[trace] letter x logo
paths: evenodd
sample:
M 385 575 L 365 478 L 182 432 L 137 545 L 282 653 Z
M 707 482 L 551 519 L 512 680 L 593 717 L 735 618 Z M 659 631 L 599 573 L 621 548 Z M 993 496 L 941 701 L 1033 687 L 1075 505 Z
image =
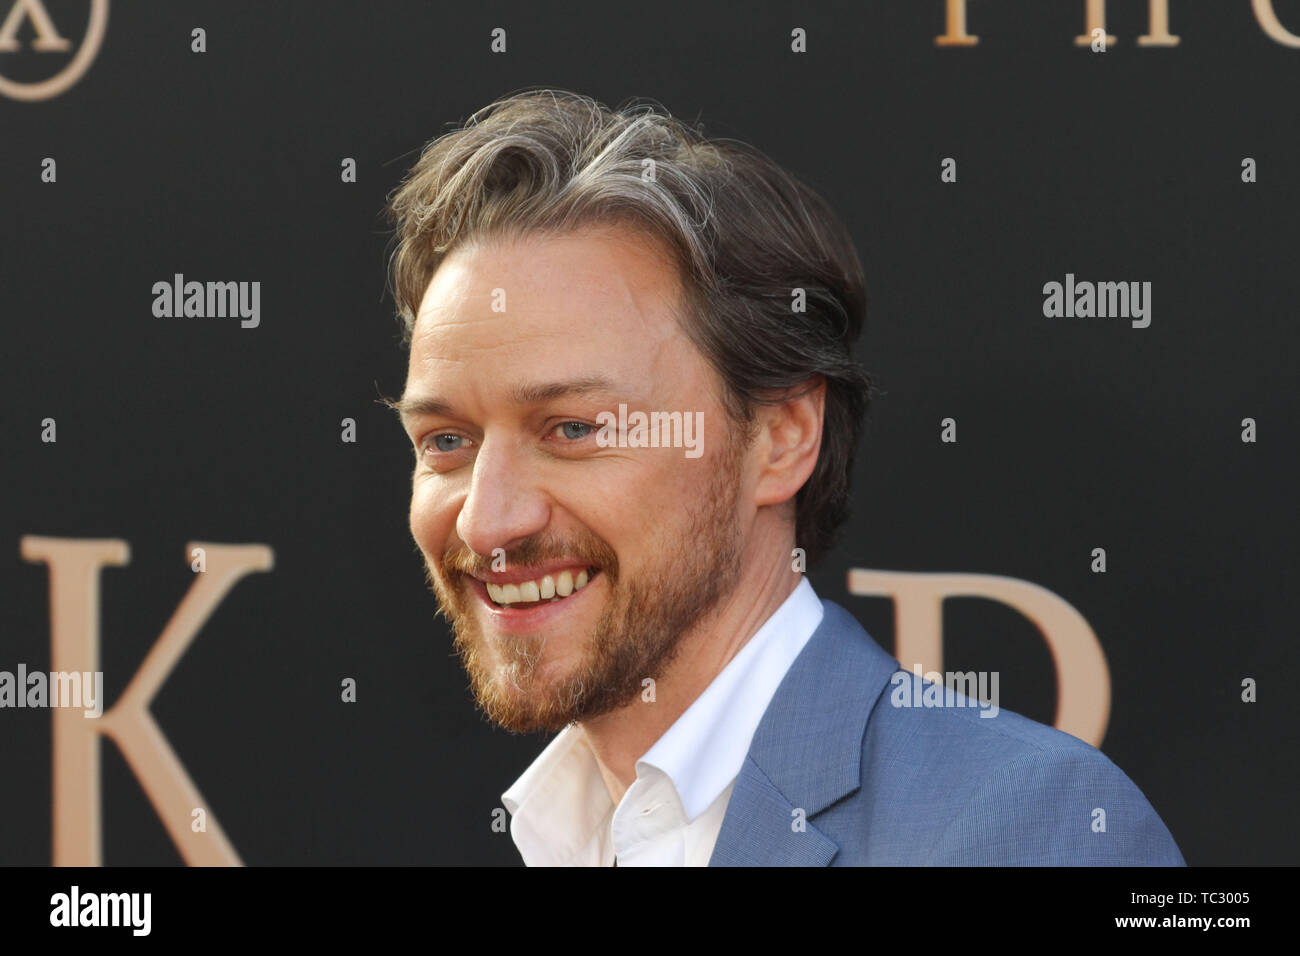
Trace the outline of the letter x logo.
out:
M 0 74 L 0 93 L 13 99 L 31 101 L 49 99 L 66 91 L 82 77 L 96 57 L 106 32 L 108 15 L 108 0 L 90 0 L 90 11 L 85 37 L 71 60 L 54 76 L 38 82 L 18 82 Z M 60 33 L 42 0 L 15 0 L 4 20 L 0 24 L 0 54 L 21 52 L 22 46 L 17 38 L 22 24 L 29 21 L 35 36 L 29 46 L 37 54 L 68 53 L 74 45 Z

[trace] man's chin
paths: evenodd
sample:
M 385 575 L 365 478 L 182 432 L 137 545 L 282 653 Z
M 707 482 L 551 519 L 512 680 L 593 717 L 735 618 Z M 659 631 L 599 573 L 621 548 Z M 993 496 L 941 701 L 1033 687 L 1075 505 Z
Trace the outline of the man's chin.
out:
M 511 733 L 520 734 L 557 733 L 574 722 L 552 713 L 538 713 L 529 708 L 490 708 L 482 706 L 483 712 L 492 723 Z
M 471 624 L 468 630 L 457 633 L 456 648 L 469 677 L 473 694 L 480 709 L 490 721 L 514 733 L 556 732 L 578 719 L 583 697 L 581 683 L 576 683 L 562 662 L 550 659 L 544 639 L 538 636 L 521 637 L 487 636 Z
M 498 671 L 488 680 L 474 682 L 474 694 L 480 708 L 489 720 L 506 730 L 515 733 L 550 733 L 562 730 L 578 718 L 572 696 L 564 693 L 562 681 L 558 687 L 538 678 L 536 673 L 526 688 L 522 688 L 507 668 Z

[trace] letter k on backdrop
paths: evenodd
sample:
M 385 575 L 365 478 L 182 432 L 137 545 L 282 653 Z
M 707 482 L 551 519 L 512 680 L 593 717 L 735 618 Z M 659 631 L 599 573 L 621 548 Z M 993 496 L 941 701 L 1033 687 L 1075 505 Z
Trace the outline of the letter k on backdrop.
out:
M 246 574 L 273 568 L 273 553 L 268 546 L 190 543 L 185 553 L 202 547 L 207 562 L 118 701 L 98 719 L 86 719 L 79 710 L 53 708 L 53 865 L 95 866 L 102 865 L 101 790 L 99 736 L 103 734 L 116 742 L 185 862 L 191 865 L 241 865 L 241 859 L 147 708 L 202 626 L 231 589 Z M 130 554 L 128 543 L 117 539 L 88 540 L 25 536 L 20 540 L 22 558 L 31 563 L 46 563 L 50 573 L 51 670 L 98 671 L 100 620 L 99 578 L 102 567 L 127 565 Z M 201 811 L 206 824 L 197 830 L 190 825 L 196 811 Z

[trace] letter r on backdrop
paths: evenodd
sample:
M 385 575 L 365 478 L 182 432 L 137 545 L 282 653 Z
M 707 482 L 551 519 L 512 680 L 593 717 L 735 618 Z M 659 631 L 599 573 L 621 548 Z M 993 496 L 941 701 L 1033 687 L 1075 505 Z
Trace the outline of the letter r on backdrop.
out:
M 1055 727 L 1099 748 L 1107 727 L 1110 707 L 1110 677 L 1104 652 L 1092 628 L 1074 607 L 1054 593 L 1031 582 L 1003 576 L 951 573 L 918 573 L 851 569 L 848 574 L 849 594 L 892 598 L 895 609 L 895 659 L 919 663 L 928 671 L 943 672 L 942 601 L 950 597 L 978 597 L 998 601 L 1016 609 L 1033 622 L 1045 640 L 1054 662 L 1058 692 Z

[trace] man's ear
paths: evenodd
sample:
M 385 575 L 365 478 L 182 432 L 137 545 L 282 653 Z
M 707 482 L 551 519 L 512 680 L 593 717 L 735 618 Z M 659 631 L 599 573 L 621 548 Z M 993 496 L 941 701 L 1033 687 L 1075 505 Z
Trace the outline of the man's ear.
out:
M 826 385 L 823 376 L 816 376 L 807 383 L 771 398 L 771 404 L 760 404 L 756 410 L 758 433 L 756 445 L 763 450 L 761 460 L 757 462 L 758 472 L 755 490 L 755 504 L 759 506 L 783 503 L 792 499 L 813 473 L 820 450 L 824 421 Z

